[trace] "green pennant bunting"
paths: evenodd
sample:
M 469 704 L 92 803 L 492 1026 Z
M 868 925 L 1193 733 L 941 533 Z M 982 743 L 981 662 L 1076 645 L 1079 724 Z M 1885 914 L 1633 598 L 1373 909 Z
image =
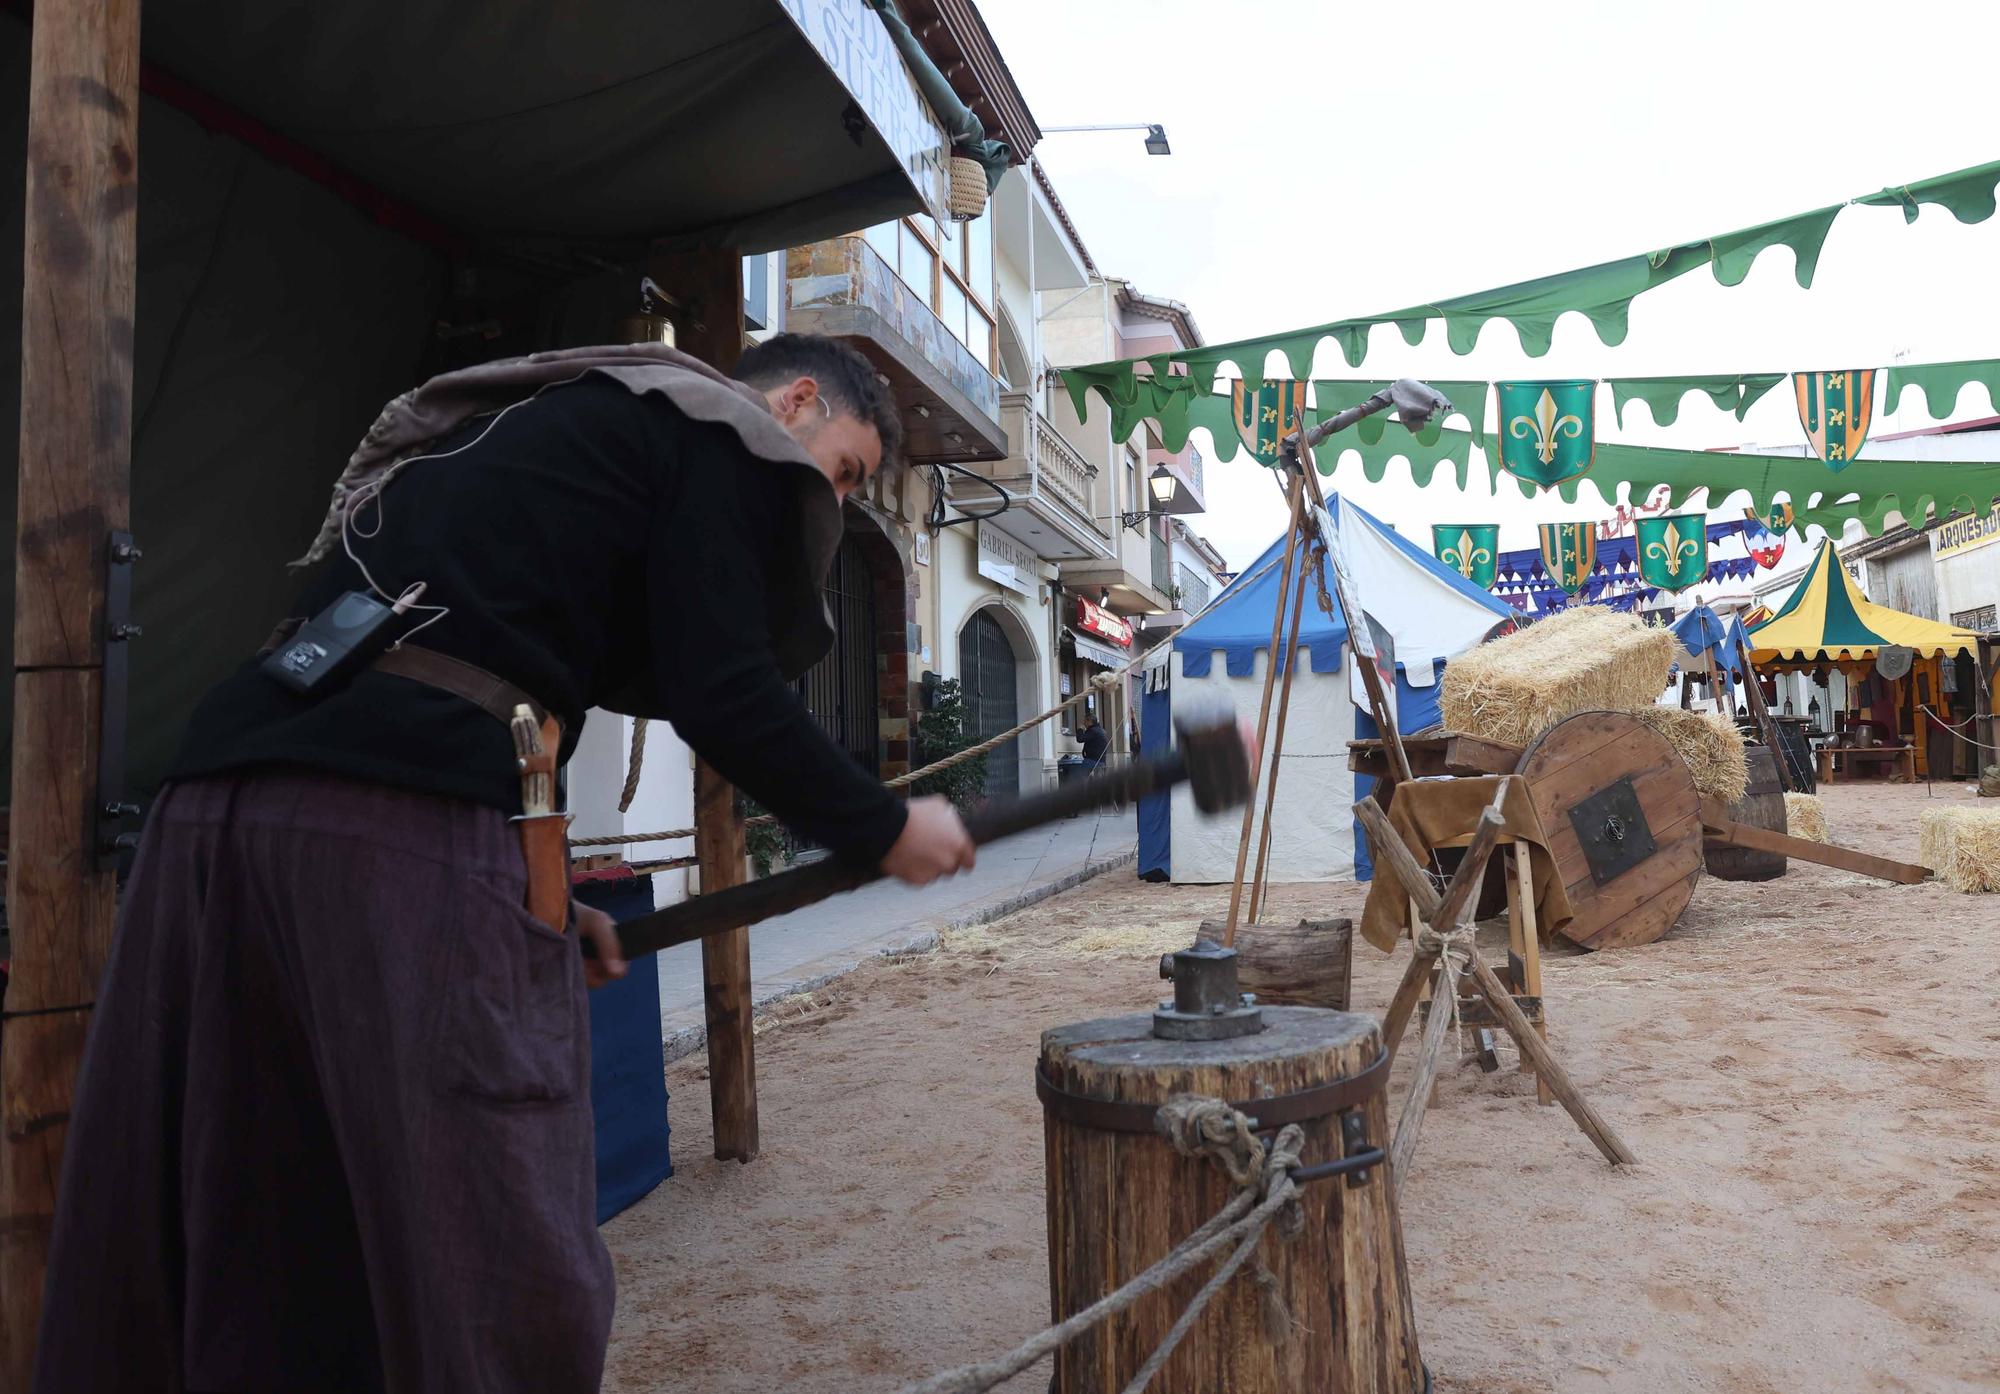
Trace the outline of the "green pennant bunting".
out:
M 1623 409 L 1628 401 L 1635 399 L 1646 402 L 1655 425 L 1670 426 L 1677 420 L 1682 400 L 1687 393 L 1700 392 L 1708 396 L 1717 407 L 1734 415 L 1740 423 L 1751 406 L 1784 378 L 1782 373 L 1647 378 L 1621 378 L 1608 380 L 1613 392 L 1614 412 L 1619 425 L 1623 426 Z
M 1961 389 L 1970 382 L 1985 385 L 1991 408 L 2000 411 L 2000 359 L 1991 359 L 1890 367 L 1886 372 L 1885 411 L 1899 411 L 1906 389 L 1915 387 L 1923 397 L 1927 414 L 1934 420 L 1942 420 L 1954 414 Z
M 1647 584 L 1661 589 L 1678 592 L 1703 580 L 1707 570 L 1706 513 L 1689 512 L 1635 520 L 1634 528 L 1640 575 Z
M 1576 596 L 1582 589 L 1596 566 L 1596 531 L 1593 522 L 1544 524 L 1539 526 L 1541 557 L 1546 574 L 1569 595 Z
M 1433 524 L 1434 553 L 1438 559 L 1459 572 L 1466 580 L 1483 589 L 1489 589 L 1496 583 L 1498 559 L 1497 538 L 1499 525 L 1495 523 L 1476 524 Z
M 1547 381 L 1503 382 L 1495 384 L 1501 467 L 1518 478 L 1546 488 L 1581 475 L 1590 468 L 1594 450 L 1594 380 L 1553 380 Z

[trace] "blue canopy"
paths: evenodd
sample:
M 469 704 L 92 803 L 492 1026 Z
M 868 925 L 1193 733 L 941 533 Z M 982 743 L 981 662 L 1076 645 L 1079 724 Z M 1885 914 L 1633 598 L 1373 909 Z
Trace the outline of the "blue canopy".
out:
M 1699 658 L 1706 651 L 1713 654 L 1717 668 L 1739 677 L 1742 664 L 1736 641 L 1743 635 L 1739 619 L 1728 625 L 1709 606 L 1702 604 L 1696 606 L 1673 624 L 1672 629 L 1683 649 Z
M 1250 676 L 1254 670 L 1256 654 L 1269 648 L 1274 611 L 1277 605 L 1285 537 L 1281 536 L 1171 640 L 1174 649 L 1182 655 L 1181 671 L 1190 677 L 1206 677 L 1211 670 L 1212 654 L 1221 649 L 1229 676 Z M 1376 530 L 1430 577 L 1483 606 L 1498 619 L 1514 617 L 1513 608 L 1469 580 L 1352 503 L 1330 495 L 1326 507 L 1337 526 L 1345 508 L 1374 524 Z M 1298 641 L 1308 654 L 1310 671 L 1323 674 L 1339 672 L 1348 629 L 1336 598 L 1330 614 L 1319 605 L 1317 594 L 1309 591 L 1301 619 Z M 1325 577 L 1329 597 L 1334 592 L 1330 573 Z M 1363 600 L 1373 614 L 1375 605 Z

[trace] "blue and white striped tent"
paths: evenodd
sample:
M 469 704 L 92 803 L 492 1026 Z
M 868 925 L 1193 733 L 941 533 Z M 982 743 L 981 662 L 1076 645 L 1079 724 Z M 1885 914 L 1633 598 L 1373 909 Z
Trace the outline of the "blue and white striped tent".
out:
M 1344 657 L 1348 626 L 1335 595 L 1331 567 L 1321 563 L 1331 614 L 1320 605 L 1319 579 L 1309 573 L 1299 643 L 1308 661 L 1295 673 L 1282 758 L 1284 768 L 1272 824 L 1272 881 L 1366 880 L 1371 869 L 1350 808 L 1369 785 L 1347 769 L 1348 740 L 1374 731 L 1371 718 L 1353 704 L 1361 689 Z M 1397 661 L 1397 699 L 1400 728 L 1411 732 L 1438 721 L 1438 681 L 1446 662 L 1513 619 L 1515 611 L 1351 503 L 1328 498 L 1329 523 L 1341 536 L 1359 605 L 1393 636 Z M 1225 697 L 1243 717 L 1254 719 L 1266 671 L 1284 547 L 1282 536 L 1174 638 L 1166 674 L 1172 710 Z M 1204 820 L 1184 788 L 1173 796 L 1167 818 L 1140 816 L 1140 871 L 1167 869 L 1176 883 L 1227 881 L 1233 876 L 1241 811 Z M 1154 729 L 1165 708 L 1154 694 L 1144 736 L 1150 750 L 1165 737 Z

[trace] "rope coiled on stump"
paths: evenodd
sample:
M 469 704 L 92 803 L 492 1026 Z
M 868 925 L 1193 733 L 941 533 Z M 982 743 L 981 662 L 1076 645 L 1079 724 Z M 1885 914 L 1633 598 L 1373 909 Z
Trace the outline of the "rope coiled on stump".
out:
M 1184 1156 L 1207 1158 L 1221 1169 L 1237 1190 L 1218 1212 L 1160 1259 L 1128 1282 L 1063 1321 L 1040 1332 L 1001 1357 L 948 1370 L 905 1388 L 900 1394 L 984 1394 L 1047 1355 L 1227 1250 L 1227 1256 L 1123 1390 L 1123 1394 L 1138 1394 L 1150 1384 L 1214 1296 L 1255 1256 L 1267 1229 L 1275 1227 L 1280 1238 L 1289 1242 L 1303 1232 L 1304 1217 L 1292 1171 L 1299 1166 L 1304 1134 L 1298 1124 L 1287 1125 L 1267 1144 L 1255 1134 L 1250 1119 L 1218 1099 L 1181 1095 L 1160 1106 L 1154 1127 Z M 1259 1258 L 1254 1269 L 1266 1336 L 1275 1346 L 1288 1339 L 1293 1323 L 1276 1278 Z

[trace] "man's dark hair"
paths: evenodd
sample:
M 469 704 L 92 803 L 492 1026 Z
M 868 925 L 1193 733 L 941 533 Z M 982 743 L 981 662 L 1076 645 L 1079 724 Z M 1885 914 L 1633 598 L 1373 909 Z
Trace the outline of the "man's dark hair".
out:
M 782 386 L 804 375 L 814 378 L 833 412 L 852 416 L 863 423 L 874 426 L 881 440 L 884 468 L 894 462 L 902 445 L 901 424 L 892 395 L 881 383 L 874 367 L 861 353 L 834 339 L 819 335 L 782 333 L 745 349 L 733 374 L 740 381 L 763 390 Z

